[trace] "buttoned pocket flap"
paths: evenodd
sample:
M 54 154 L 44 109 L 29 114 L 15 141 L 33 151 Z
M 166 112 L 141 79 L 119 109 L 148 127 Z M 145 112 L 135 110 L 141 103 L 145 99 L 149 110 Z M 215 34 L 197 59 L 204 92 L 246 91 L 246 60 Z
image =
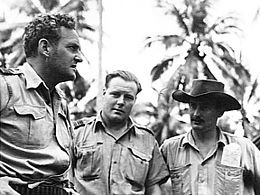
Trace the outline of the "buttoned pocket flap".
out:
M 152 157 L 152 155 L 145 154 L 139 151 L 138 150 L 133 148 L 129 148 L 129 149 L 133 155 L 143 161 L 149 162 Z
M 149 167 L 149 162 L 152 157 L 151 155 L 145 154 L 133 148 L 128 148 L 130 152 L 129 151 L 129 156 L 127 157 L 127 161 L 125 169 L 125 177 L 136 187 L 141 188 L 143 187 L 145 182 L 145 177 L 146 179 Z
M 14 105 L 14 109 L 17 114 L 22 115 L 29 115 L 33 116 L 33 117 L 35 120 L 45 117 L 46 113 L 46 108 L 43 106 L 26 105 Z
M 101 166 L 102 162 L 101 163 L 102 157 L 102 146 L 98 144 L 93 144 L 89 143 L 88 145 L 81 146 L 76 148 L 77 156 L 77 171 L 80 177 L 85 180 L 91 180 L 99 178 L 101 170 Z

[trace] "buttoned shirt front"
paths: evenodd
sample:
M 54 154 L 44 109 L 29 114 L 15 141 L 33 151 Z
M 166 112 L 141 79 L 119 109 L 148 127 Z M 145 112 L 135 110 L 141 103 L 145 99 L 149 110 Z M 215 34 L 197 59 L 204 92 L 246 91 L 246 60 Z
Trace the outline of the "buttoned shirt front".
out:
M 26 63 L 18 70 L 9 72 L 9 70 L 1 72 L 0 77 L 0 101 L 1 99 L 0 108 L 1 112 L 0 123 L 0 144 L 1 148 L 0 153 L 0 176 L 18 177 L 31 183 L 45 180 L 49 181 L 57 180 L 59 181 L 64 179 L 65 175 L 69 168 L 70 164 L 70 153 L 72 141 L 68 109 L 64 100 L 62 99 L 61 92 L 57 88 L 51 95 L 45 84 L 30 65 Z
M 177 136 L 169 139 L 164 142 L 161 147 L 162 152 L 170 171 L 173 193 L 176 195 L 181 194 L 204 195 L 212 195 L 235 194 L 252 195 L 260 193 L 259 189 L 256 184 L 260 182 L 260 152 L 252 142 L 245 138 L 232 135 L 219 130 L 219 138 L 215 146 L 211 150 L 205 158 L 203 158 L 197 146 L 196 146 L 191 132 L 184 135 Z M 250 177 L 252 181 L 245 181 Z M 256 192 L 253 191 L 255 187 Z
M 80 194 L 97 195 L 104 195 L 108 194 L 119 195 L 129 194 L 127 195 L 144 194 L 146 188 L 160 182 L 169 176 L 168 170 L 159 150 L 158 144 L 151 133 L 147 129 L 137 126 L 129 119 L 129 124 L 128 128 L 122 136 L 117 139 L 104 128 L 100 115 L 86 123 L 84 127 L 81 127 L 75 130 L 75 152 L 76 156 L 75 179 L 75 185 Z

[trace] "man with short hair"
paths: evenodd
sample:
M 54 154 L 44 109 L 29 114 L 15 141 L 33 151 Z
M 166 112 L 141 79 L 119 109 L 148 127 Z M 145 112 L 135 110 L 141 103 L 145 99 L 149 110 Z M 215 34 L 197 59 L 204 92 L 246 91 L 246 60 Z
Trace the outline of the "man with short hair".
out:
M 161 195 L 160 184 L 167 179 L 169 174 L 165 163 L 159 150 L 158 144 L 155 139 L 152 132 L 148 129 L 134 124 L 132 120 L 129 116 L 133 106 L 136 101 L 137 95 L 141 90 L 141 86 L 135 75 L 128 71 L 118 70 L 107 75 L 103 95 L 103 99 L 101 111 L 95 118 L 89 119 L 84 123 L 77 122 L 75 129 L 75 165 L 74 169 L 75 173 L 75 187 L 81 195 L 138 195 Z
M 172 186 L 172 191 L 174 195 L 186 194 L 199 195 L 221 195 L 225 194 L 230 195 L 234 194 L 249 195 L 256 195 L 260 194 L 260 152 L 252 142 L 246 138 L 237 136 L 224 132 L 216 125 L 218 118 L 222 116 L 225 111 L 236 110 L 242 108 L 237 100 L 224 92 L 224 84 L 215 80 L 204 80 L 196 79 L 193 82 L 190 94 L 180 90 L 173 92 L 172 96 L 174 100 L 189 104 L 190 109 L 191 131 L 185 134 L 167 139 L 161 146 L 162 153 L 170 171 Z
M 37 17 L 26 26 L 24 36 L 24 48 L 26 56 L 26 63 L 16 69 L 12 69 L 0 68 L 0 75 L 0 160 L 0 195 L 10 194 L 15 195 L 66 195 L 74 192 L 69 183 L 67 175 L 71 162 L 72 133 L 67 104 L 61 91 L 56 85 L 65 81 L 74 80 L 76 76 L 76 64 L 82 61 L 80 49 L 79 37 L 75 30 L 75 21 L 71 16 L 64 14 L 46 14 Z

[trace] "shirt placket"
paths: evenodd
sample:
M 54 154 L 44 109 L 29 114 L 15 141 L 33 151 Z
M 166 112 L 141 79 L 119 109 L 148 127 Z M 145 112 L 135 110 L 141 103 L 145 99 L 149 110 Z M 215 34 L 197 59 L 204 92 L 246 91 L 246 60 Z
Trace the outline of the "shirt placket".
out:
M 208 191 L 207 187 L 208 185 L 207 181 L 208 181 L 207 177 L 208 173 L 207 170 L 207 166 L 199 165 L 198 166 L 198 194 L 201 195 L 208 195 Z
M 111 191 L 112 195 L 113 193 L 117 194 L 119 191 L 118 187 L 119 189 L 118 182 L 119 184 L 121 179 L 122 181 L 122 177 L 120 177 L 120 171 L 119 173 L 120 167 L 120 154 L 121 148 L 119 143 L 115 142 L 113 148 L 112 147 L 111 162 L 110 175 Z

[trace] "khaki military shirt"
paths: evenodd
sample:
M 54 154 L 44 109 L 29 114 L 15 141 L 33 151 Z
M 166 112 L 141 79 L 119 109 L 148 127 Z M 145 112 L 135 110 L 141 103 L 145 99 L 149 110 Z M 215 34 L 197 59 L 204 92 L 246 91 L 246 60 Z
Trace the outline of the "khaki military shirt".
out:
M 151 132 L 144 128 L 134 125 L 130 119 L 128 128 L 118 140 L 104 128 L 100 115 L 98 117 L 91 120 L 81 127 L 75 130 L 76 137 L 75 138 L 75 182 L 76 188 L 81 195 L 106 195 L 110 194 L 117 195 L 141 195 L 145 193 L 145 188 L 147 187 L 161 182 L 168 177 L 168 170 L 160 152 L 157 142 Z
M 46 85 L 29 64 L 26 64 L 18 69 L 1 69 L 0 74 L 0 161 L 0 176 L 18 177 L 31 183 L 46 180 L 63 180 L 70 165 L 70 153 L 72 141 L 71 130 L 68 109 L 59 89 L 55 89 L 52 95 Z
M 237 136 L 218 130 L 219 134 L 219 138 L 217 144 L 211 150 L 205 158 L 203 158 L 197 146 L 196 146 L 191 132 L 178 136 L 167 139 L 161 146 L 161 150 L 170 171 L 172 186 L 172 190 L 174 195 L 190 194 L 195 195 L 221 195 L 225 194 L 229 195 L 233 194 L 240 195 L 253 195 L 260 194 L 260 152 L 256 147 L 249 139 Z

